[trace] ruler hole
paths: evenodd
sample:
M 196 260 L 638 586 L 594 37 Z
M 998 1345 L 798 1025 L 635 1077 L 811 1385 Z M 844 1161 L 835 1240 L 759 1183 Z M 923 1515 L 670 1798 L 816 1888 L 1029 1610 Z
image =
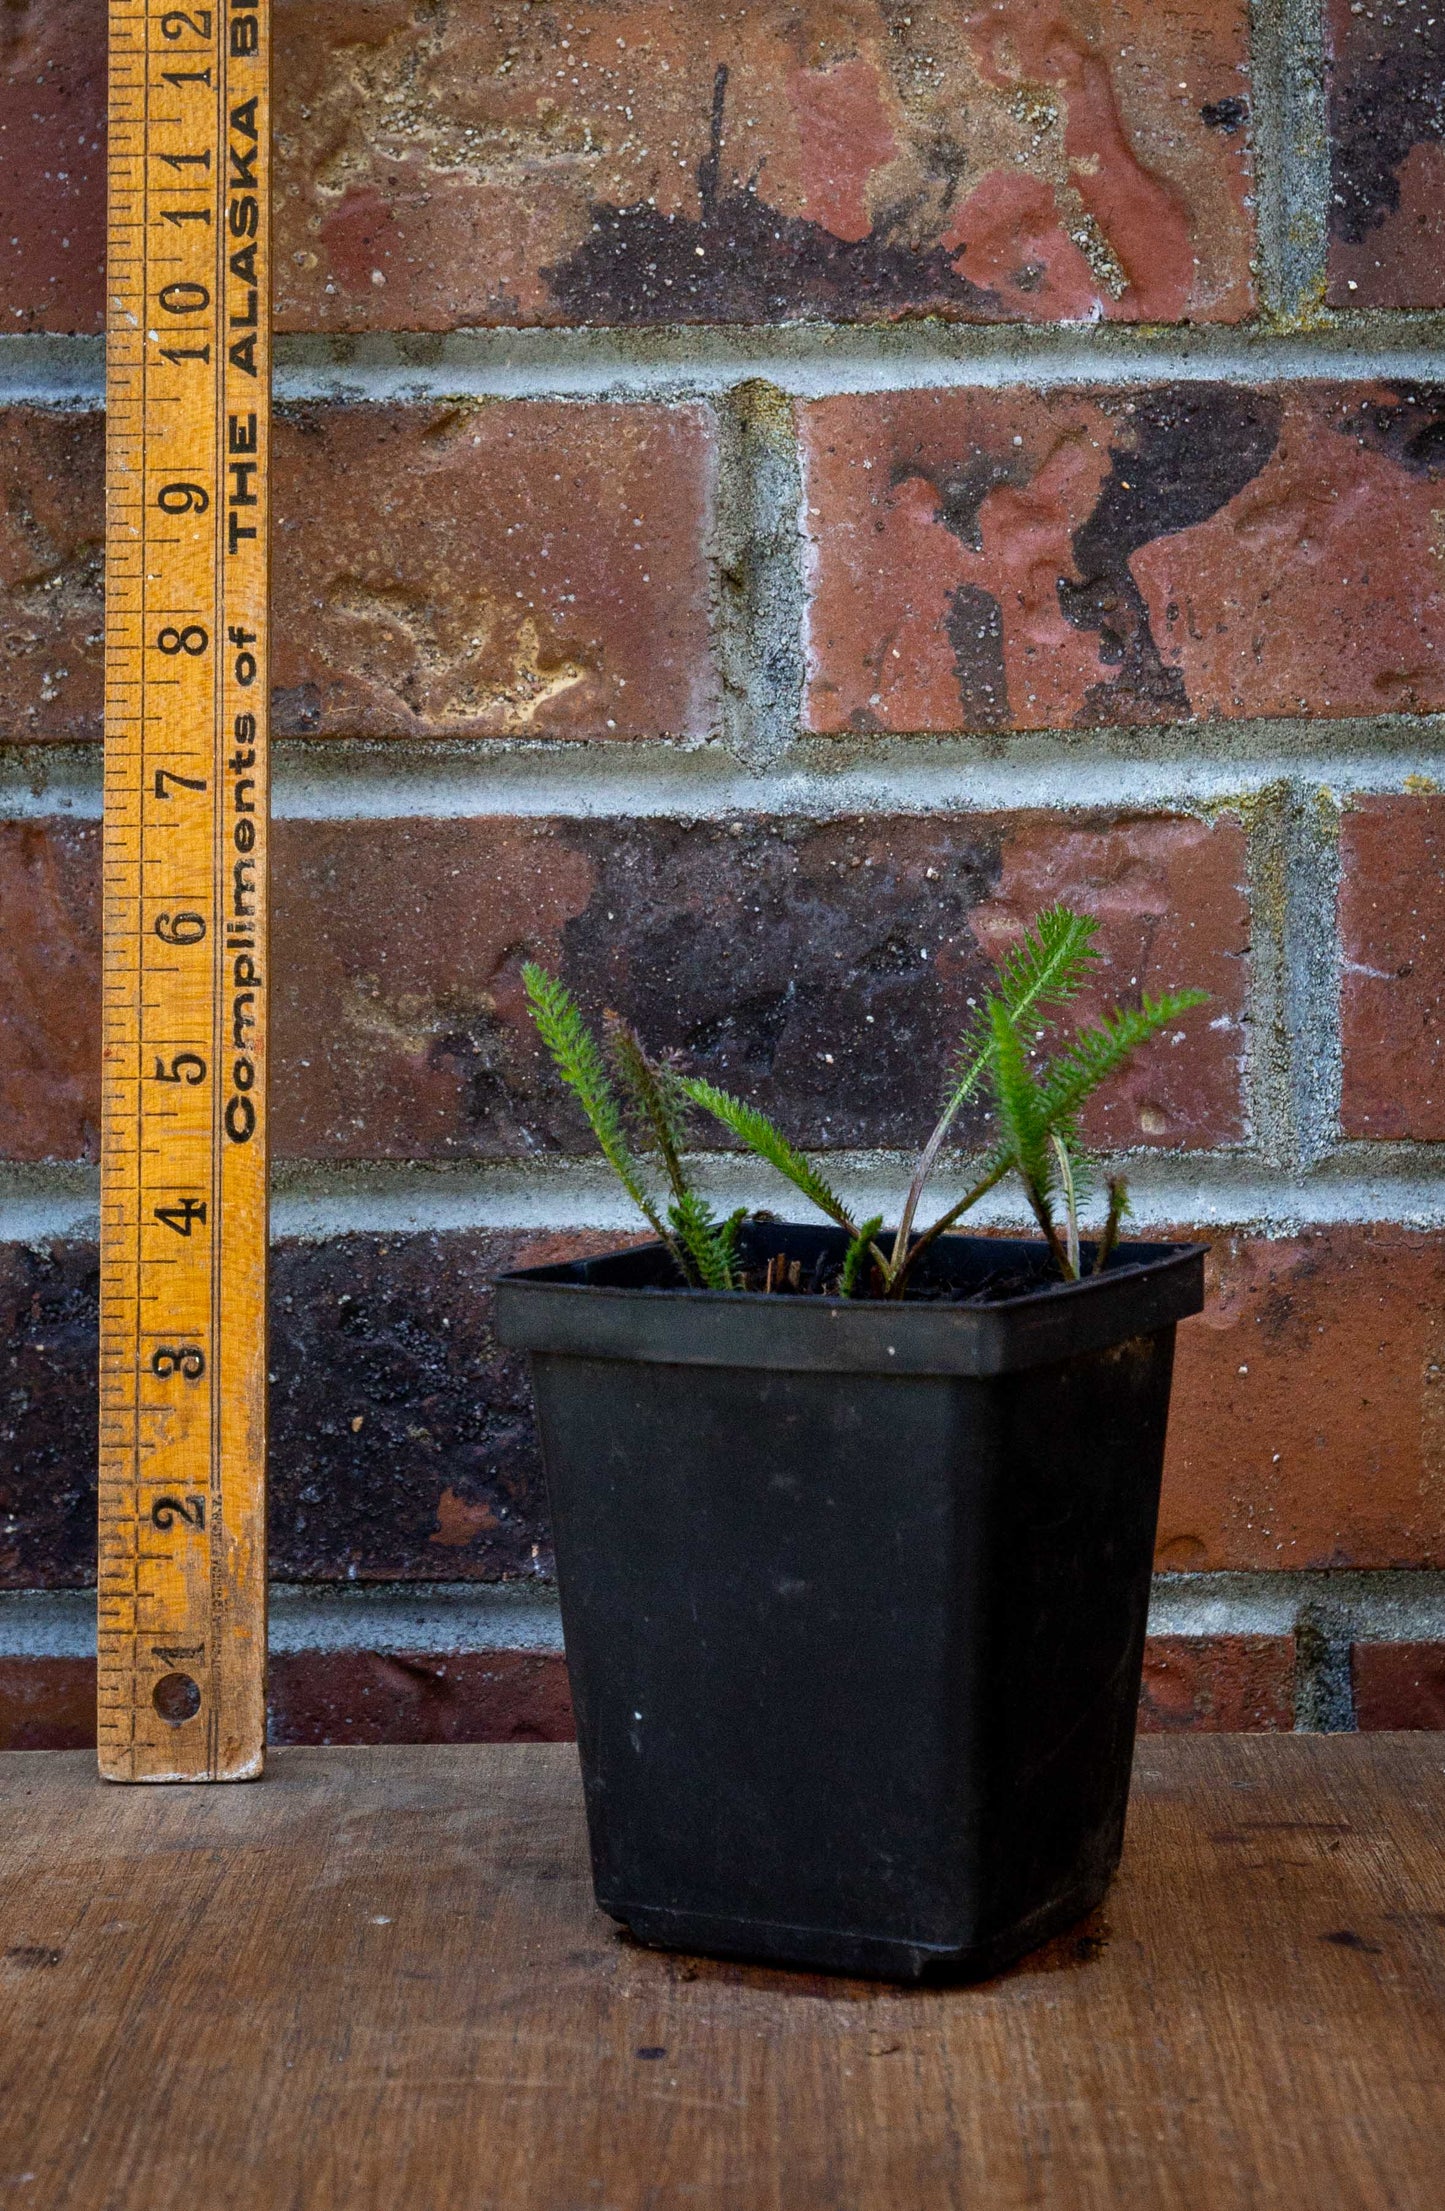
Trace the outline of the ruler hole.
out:
M 152 1701 L 159 1715 L 172 1726 L 180 1726 L 197 1715 L 201 1704 L 201 1692 L 196 1682 L 189 1676 L 180 1672 L 171 1672 L 156 1683 L 152 1695 Z

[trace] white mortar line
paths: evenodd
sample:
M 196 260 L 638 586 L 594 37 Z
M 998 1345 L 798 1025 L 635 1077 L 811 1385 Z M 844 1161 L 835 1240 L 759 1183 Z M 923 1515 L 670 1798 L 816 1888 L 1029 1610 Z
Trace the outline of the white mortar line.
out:
M 719 748 L 648 748 L 646 761 L 606 756 L 599 746 L 569 754 L 521 754 L 430 762 L 425 773 L 347 773 L 343 763 L 291 764 L 278 776 L 273 804 L 276 819 L 336 820 L 484 816 L 719 818 L 737 814 L 816 818 L 900 812 L 1195 808 L 1214 806 L 1300 775 L 1342 794 L 1395 791 L 1422 774 L 1445 783 L 1445 722 L 1430 728 L 1430 746 L 1303 760 L 1292 750 L 1268 750 L 1250 757 L 1131 758 L 1097 747 L 1019 742 L 1006 756 L 986 757 L 983 746 L 925 740 L 883 740 L 874 759 L 859 755 L 850 742 L 833 764 L 820 743 L 809 744 L 802 759 L 786 756 L 763 773 L 752 773 Z
M 272 1584 L 268 1648 L 272 1655 L 361 1651 L 425 1655 L 507 1651 L 560 1652 L 564 1644 L 556 1589 L 552 1584 L 493 1585 L 455 1584 L 316 1585 Z M 1305 1606 L 1326 1607 L 1347 1641 L 1445 1640 L 1445 1573 L 1413 1570 L 1332 1573 L 1270 1572 L 1155 1576 L 1149 1616 L 1150 1636 L 1190 1638 L 1243 1635 L 1289 1636 Z M 95 1651 L 95 1592 L 86 1590 L 0 1592 L 0 1658 L 90 1657 Z
M 1317 314 L 1326 275 L 1331 152 L 1326 108 L 1323 0 L 1253 0 L 1250 12 L 1250 76 L 1260 290 L 1265 307 L 1289 319 Z
M 336 1236 L 434 1236 L 488 1232 L 632 1234 L 639 1222 L 603 1164 L 546 1154 L 533 1161 L 477 1161 L 463 1165 L 284 1165 L 274 1175 L 271 1238 L 321 1244 Z M 1274 1171 L 1250 1154 L 1123 1154 L 1113 1163 L 1129 1176 L 1134 1226 L 1142 1235 L 1193 1224 L 1275 1237 L 1360 1223 L 1388 1223 L 1425 1232 L 1445 1226 L 1445 1162 L 1404 1148 L 1347 1145 L 1305 1175 Z M 0 1244 L 94 1239 L 99 1221 L 94 1169 L 0 1166 Z M 906 1153 L 824 1155 L 828 1176 L 858 1218 L 893 1213 L 911 1167 Z M 696 1181 L 718 1205 L 789 1207 L 788 1187 L 743 1153 L 694 1158 Z M 1002 1186 L 969 1217 L 980 1227 L 1009 1227 L 1033 1234 L 1028 1212 Z M 968 1188 L 968 1164 L 953 1163 L 935 1177 L 931 1198 L 941 1208 Z
M 496 330 L 276 338 L 275 392 L 279 402 L 397 403 L 497 398 L 667 400 L 713 396 L 741 381 L 763 378 L 798 398 L 949 387 L 998 388 L 1023 382 L 1034 388 L 1119 386 L 1162 381 L 1245 383 L 1363 379 L 1428 380 L 1439 372 L 1442 319 L 1438 314 L 1333 314 L 1309 331 L 1109 325 L 952 325 L 925 319 L 895 326 L 794 324 L 774 328 L 693 326 L 630 331 Z M 0 403 L 96 408 L 103 402 L 104 353 L 102 339 L 0 333 Z
M 64 1163 L 34 1166 L 0 1163 L 0 1242 L 34 1245 L 52 1241 L 95 1241 L 99 1230 L 98 1168 L 82 1164 Z
M 889 813 L 1217 809 L 1285 782 L 1340 797 L 1445 786 L 1445 715 L 1351 722 L 1211 722 L 1162 731 L 1100 730 L 1074 737 L 1029 732 L 1012 738 L 885 737 L 800 740 L 763 772 L 752 771 L 719 745 L 612 742 L 523 746 L 330 740 L 277 746 L 272 815 L 277 820 L 352 821 L 504 817 L 575 819 L 642 818 L 705 820 L 745 815 L 819 819 Z M 0 818 L 101 818 L 101 747 L 66 746 L 47 759 L 42 748 L 0 748 Z
M 1343 1641 L 1445 1640 L 1445 1573 L 1431 1570 L 1279 1572 L 1230 1572 L 1155 1576 L 1148 1622 L 1150 1636 L 1289 1635 L 1295 1632 L 1305 1608 L 1328 1614 Z
M 636 1216 L 603 1165 L 535 1161 L 427 1172 L 413 1167 L 311 1175 L 277 1189 L 272 1208 L 273 1235 L 313 1242 L 348 1233 L 437 1233 L 449 1230 L 636 1231 Z M 1372 1220 L 1428 1231 L 1445 1225 L 1445 1165 L 1326 1166 L 1302 1177 L 1278 1173 L 1245 1156 L 1207 1155 L 1187 1160 L 1137 1154 L 1114 1162 L 1128 1173 L 1135 1230 L 1153 1232 L 1179 1225 L 1249 1229 L 1269 1236 Z M 828 1177 L 858 1218 L 895 1213 L 911 1162 L 900 1155 L 827 1155 Z M 790 1211 L 789 1187 L 744 1154 L 721 1154 L 692 1160 L 698 1186 L 724 1211 L 741 1204 Z M 1028 1210 L 1002 1186 L 969 1217 L 976 1226 L 1033 1232 Z M 955 1163 L 936 1177 L 931 1200 L 941 1210 L 963 1194 L 972 1176 L 966 1164 Z
M 272 1169 L 272 1241 L 322 1244 L 335 1236 L 435 1236 L 473 1232 L 637 1232 L 639 1219 L 602 1160 L 540 1151 L 535 1158 L 494 1161 L 284 1161 Z M 1266 1236 L 1290 1236 L 1305 1229 L 1381 1222 L 1425 1232 L 1445 1226 L 1445 1155 L 1442 1145 L 1345 1143 L 1302 1173 L 1274 1166 L 1245 1148 L 1223 1152 L 1121 1152 L 1105 1155 L 1099 1169 L 1128 1177 L 1132 1227 L 1149 1234 L 1171 1227 L 1231 1227 Z M 47 1166 L 0 1163 L 0 1244 L 94 1239 L 99 1223 L 99 1169 L 68 1161 Z M 814 1154 L 858 1219 L 892 1214 L 913 1166 L 913 1154 L 898 1152 L 822 1152 Z M 695 1182 L 716 1205 L 766 1205 L 778 1213 L 793 1203 L 789 1186 L 746 1152 L 701 1152 L 688 1161 Z M 1034 1232 L 1030 1211 L 1002 1185 L 970 1213 L 970 1224 Z M 943 1209 L 967 1190 L 978 1163 L 953 1153 L 930 1182 L 930 1204 Z
M 271 1215 L 273 1239 L 319 1242 L 346 1235 L 438 1234 L 456 1232 L 634 1232 L 638 1219 L 603 1164 L 548 1154 L 529 1161 L 347 1165 L 288 1163 L 275 1172 Z M 1134 1227 L 1143 1234 L 1189 1224 L 1283 1237 L 1309 1229 L 1379 1222 L 1425 1232 L 1445 1227 L 1445 1165 L 1426 1148 L 1349 1145 L 1302 1174 L 1277 1171 L 1248 1153 L 1118 1155 L 1111 1163 L 1129 1176 Z M 56 1168 L 0 1167 L 0 1242 L 34 1244 L 54 1240 L 94 1240 L 99 1219 L 95 1170 L 68 1166 Z M 912 1161 L 902 1152 L 823 1155 L 829 1178 L 859 1218 L 895 1210 Z M 696 1155 L 691 1163 L 698 1185 L 720 1206 L 791 1207 L 788 1187 L 745 1154 Z M 969 1217 L 979 1226 L 1032 1231 L 1030 1216 L 1004 1186 Z M 971 1169 L 956 1159 L 936 1176 L 931 1198 L 941 1208 L 964 1192 Z

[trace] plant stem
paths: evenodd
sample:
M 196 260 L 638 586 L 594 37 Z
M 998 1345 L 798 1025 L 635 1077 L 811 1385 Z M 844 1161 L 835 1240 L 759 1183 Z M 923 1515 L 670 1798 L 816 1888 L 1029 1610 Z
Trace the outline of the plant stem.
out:
M 1059 1239 L 1048 1202 L 1029 1177 L 1024 1176 L 1025 1188 L 1033 1211 L 1046 1240 L 1052 1257 L 1065 1281 L 1077 1280 L 1077 1273 L 1070 1270 L 1067 1254 Z
M 957 1112 L 959 1102 L 955 1097 L 949 1104 L 937 1122 L 919 1158 L 907 1194 L 903 1211 L 894 1241 L 890 1272 L 896 1271 L 902 1263 L 918 1206 L 939 1154 Z M 978 1064 L 981 1072 L 982 1060 Z
M 1120 1227 L 1128 1203 L 1127 1186 L 1122 1177 L 1111 1177 L 1109 1183 L 1109 1205 L 1106 1223 L 1097 1248 L 1092 1270 L 1094 1274 L 1102 1273 L 1117 1243 Z
M 909 1274 L 916 1260 L 932 1243 L 987 1194 L 1014 1166 L 1012 1159 L 1006 1159 L 998 1163 L 956 1204 L 924 1231 L 908 1250 L 902 1261 L 887 1270 L 885 1296 L 901 1298 Z
M 1066 1223 L 1066 1252 L 1071 1280 L 1079 1280 L 1081 1273 L 1077 1197 L 1072 1165 L 1067 1148 L 1055 1132 L 1049 1139 L 1058 1165 L 1065 1201 Z

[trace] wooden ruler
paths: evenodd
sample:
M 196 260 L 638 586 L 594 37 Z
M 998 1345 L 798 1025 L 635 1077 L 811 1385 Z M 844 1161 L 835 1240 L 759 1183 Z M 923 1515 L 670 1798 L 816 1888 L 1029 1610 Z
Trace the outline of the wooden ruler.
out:
M 269 0 L 223 0 L 180 8 L 161 0 L 110 0 L 103 1140 L 98 1734 L 101 1773 L 112 1780 L 226 1780 L 260 1774 L 265 1730 L 267 616 L 269 432 Z

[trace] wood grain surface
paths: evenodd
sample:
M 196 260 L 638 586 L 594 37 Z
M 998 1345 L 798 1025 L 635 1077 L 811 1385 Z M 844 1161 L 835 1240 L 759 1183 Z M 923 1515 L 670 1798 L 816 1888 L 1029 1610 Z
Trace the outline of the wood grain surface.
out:
M 0 1760 L 0 2203 L 74 2211 L 711 2211 L 914 2211 L 914 2207 L 1250 2211 L 1436 2211 L 1445 2193 L 1445 1740 L 1425 1736 L 1168 1738 L 1141 1747 L 1124 1870 L 1103 1912 L 1006 1975 L 972 1988 L 917 1991 L 650 1953 L 619 1934 L 591 1904 L 574 1751 L 567 1745 L 281 1750 L 264 1782 L 232 1788 L 110 1789 L 85 1753 L 14 1753 Z

